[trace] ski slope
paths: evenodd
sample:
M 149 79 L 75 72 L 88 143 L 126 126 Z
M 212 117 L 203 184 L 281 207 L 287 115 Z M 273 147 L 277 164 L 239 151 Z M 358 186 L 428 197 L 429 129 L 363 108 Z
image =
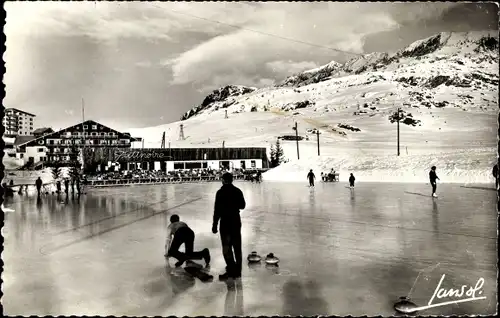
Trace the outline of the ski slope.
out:
M 386 53 L 372 53 L 341 64 L 334 62 L 290 77 L 274 87 L 244 89 L 240 86 L 228 86 L 215 91 L 198 106 L 184 116 L 185 120 L 155 127 L 130 129 L 131 134 L 145 138 L 145 147 L 159 147 L 163 131 L 171 147 L 220 147 L 224 141 L 226 147 L 260 146 L 270 148 L 279 136 L 296 134 L 292 128 L 297 121 L 300 136 L 310 138 L 299 142 L 300 161 L 298 160 L 295 142 L 283 141 L 285 156 L 290 161 L 262 175 L 265 180 L 303 181 L 308 170 L 313 169 L 318 173 L 333 168 L 340 172 L 340 179 L 345 181 L 351 171 L 359 181 L 394 182 L 427 182 L 428 169 L 434 164 L 443 182 L 474 183 L 488 183 L 493 181 L 491 171 L 497 157 L 498 69 L 498 39 L 493 31 L 463 33 L 443 33 L 416 42 L 391 55 Z M 399 106 L 407 116 L 416 121 L 414 125 L 400 124 L 400 157 L 397 156 L 397 127 L 388 120 Z M 320 156 L 318 156 L 316 136 L 311 129 L 320 130 Z M 179 140 L 179 128 L 183 123 L 185 140 Z M 355 127 L 358 131 L 341 128 L 339 124 Z

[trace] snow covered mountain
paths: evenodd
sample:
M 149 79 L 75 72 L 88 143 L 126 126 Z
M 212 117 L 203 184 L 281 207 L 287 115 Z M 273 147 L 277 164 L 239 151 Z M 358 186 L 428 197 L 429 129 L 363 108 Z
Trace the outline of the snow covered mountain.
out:
M 224 140 L 226 146 L 270 146 L 279 136 L 293 135 L 292 126 L 298 121 L 300 135 L 305 138 L 300 143 L 300 160 L 296 160 L 295 142 L 283 142 L 285 154 L 291 161 L 266 174 L 269 179 L 283 179 L 284 171 L 292 179 L 295 172 L 310 168 L 324 169 L 332 167 L 338 170 L 356 172 L 362 180 L 381 180 L 380 175 L 394 176 L 383 180 L 403 180 L 425 181 L 428 166 L 434 164 L 443 168 L 444 180 L 458 182 L 491 182 L 491 165 L 496 159 L 496 146 L 498 99 L 498 40 L 497 31 L 462 33 L 443 33 L 415 42 L 395 53 L 372 53 L 357 57 L 343 64 L 333 61 L 323 66 L 291 76 L 274 86 L 260 89 L 240 86 L 227 86 L 213 92 L 198 106 L 187 112 L 182 118 L 186 140 L 178 140 L 180 122 L 153 127 L 129 130 L 135 135 L 145 137 L 146 147 L 159 147 L 163 131 L 173 147 L 196 147 L 219 146 Z M 401 157 L 395 157 L 396 139 L 394 116 L 397 107 L 401 107 Z M 317 129 L 321 132 L 321 156 L 317 157 L 317 147 L 314 133 Z M 230 118 L 223 118 L 226 110 Z M 296 175 L 301 180 L 306 177 Z

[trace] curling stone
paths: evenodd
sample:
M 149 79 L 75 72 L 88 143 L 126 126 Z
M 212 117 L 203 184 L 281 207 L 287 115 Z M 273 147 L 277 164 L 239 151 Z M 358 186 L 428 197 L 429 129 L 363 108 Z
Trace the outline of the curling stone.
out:
M 257 263 L 261 261 L 261 256 L 256 253 L 258 252 L 254 251 L 250 253 L 247 258 L 248 262 L 253 263 Z
M 265 262 L 269 265 L 277 265 L 279 262 L 279 258 L 275 257 L 273 253 L 269 253 L 266 257 Z
M 394 308 L 397 312 L 401 313 L 406 314 L 414 313 L 418 311 L 417 308 L 418 306 L 414 303 L 407 297 L 404 296 L 399 298 L 399 301 L 394 304 Z

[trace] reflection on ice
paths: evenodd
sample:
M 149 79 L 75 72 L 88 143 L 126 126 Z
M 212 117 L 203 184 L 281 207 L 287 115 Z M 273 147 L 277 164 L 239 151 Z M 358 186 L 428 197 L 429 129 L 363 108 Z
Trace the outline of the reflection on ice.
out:
M 3 307 L 8 315 L 267 315 L 394 315 L 394 302 L 411 291 L 411 300 L 418 304 L 427 304 L 442 274 L 446 274 L 447 288 L 472 284 L 483 276 L 486 300 L 430 309 L 421 313 L 428 315 L 486 314 L 495 312 L 496 290 L 496 193 L 481 185 L 439 185 L 440 198 L 425 197 L 431 190 L 423 184 L 378 184 L 358 183 L 353 191 L 341 183 L 320 183 L 310 190 L 305 184 L 264 183 L 260 184 L 238 183 L 247 200 L 247 208 L 242 211 L 242 235 L 244 256 L 255 250 L 261 257 L 274 252 L 280 259 L 280 267 L 268 268 L 264 263 L 244 265 L 242 281 L 202 283 L 196 280 L 174 275 L 167 268 L 163 254 L 168 218 L 172 212 L 178 214 L 196 231 L 196 245 L 210 247 L 212 256 L 211 273 L 216 277 L 225 270 L 219 236 L 211 233 L 214 194 L 221 184 L 181 184 L 92 190 L 83 196 L 43 195 L 39 198 L 24 195 L 7 198 L 2 209 L 5 213 L 4 239 Z

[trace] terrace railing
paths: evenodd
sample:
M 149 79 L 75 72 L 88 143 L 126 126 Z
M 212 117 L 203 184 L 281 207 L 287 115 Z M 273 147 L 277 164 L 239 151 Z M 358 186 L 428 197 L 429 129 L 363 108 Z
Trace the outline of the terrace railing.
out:
M 88 186 L 97 187 L 122 186 L 142 184 L 160 184 L 183 183 L 208 182 L 220 181 L 220 176 L 203 176 L 181 177 L 172 177 L 145 178 L 123 179 L 94 180 L 88 180 L 87 183 Z M 243 180 L 245 176 L 241 175 L 235 175 L 234 178 L 236 180 Z

